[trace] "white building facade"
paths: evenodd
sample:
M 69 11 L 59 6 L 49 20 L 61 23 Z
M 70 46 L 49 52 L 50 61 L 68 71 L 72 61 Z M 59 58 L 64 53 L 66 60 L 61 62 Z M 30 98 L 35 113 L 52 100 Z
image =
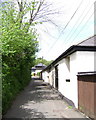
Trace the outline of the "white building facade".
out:
M 88 39 L 77 45 L 72 46 L 68 49 L 54 61 L 44 70 L 42 72 L 42 77 L 45 81 L 46 82 L 51 83 L 49 84 L 56 88 L 57 88 L 60 93 L 74 104 L 75 107 L 78 108 L 78 81 L 77 76 L 78 72 L 91 72 L 95 71 L 95 67 L 94 62 L 95 64 L 95 58 L 94 54 L 96 54 L 96 46 L 94 46 L 94 37 L 92 37 Z M 91 42 L 93 44 L 90 44 L 90 40 Z

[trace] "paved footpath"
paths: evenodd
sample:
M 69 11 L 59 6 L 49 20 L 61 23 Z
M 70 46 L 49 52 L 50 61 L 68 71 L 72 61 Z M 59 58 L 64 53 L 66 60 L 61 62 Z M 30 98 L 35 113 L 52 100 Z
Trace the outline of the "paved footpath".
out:
M 80 118 L 85 120 L 89 120 L 88 118 L 84 118 L 86 117 L 81 113 L 76 110 L 77 109 L 72 108 L 62 99 L 61 98 L 59 94 L 56 89 L 51 88 L 51 86 L 41 80 L 35 79 L 33 80 L 31 80 L 30 84 L 18 95 L 15 101 L 14 101 L 12 106 L 5 115 L 4 118 L 12 118 L 10 119 L 14 120 L 14 118 L 22 118 L 26 119 L 35 118 L 56 118 L 54 119 L 61 118 L 68 118 L 68 120 L 72 118 Z

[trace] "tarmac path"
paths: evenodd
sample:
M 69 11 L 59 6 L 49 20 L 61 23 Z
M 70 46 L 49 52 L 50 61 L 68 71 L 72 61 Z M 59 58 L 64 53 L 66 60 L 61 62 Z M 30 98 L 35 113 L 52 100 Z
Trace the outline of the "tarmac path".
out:
M 13 120 L 16 118 L 21 118 L 25 119 L 38 118 L 55 118 L 55 119 L 62 118 L 65 120 L 64 118 L 68 118 L 68 120 L 72 118 L 79 118 L 86 120 L 90 120 L 87 118 L 81 113 L 74 108 L 71 107 L 62 99 L 57 91 L 49 85 L 41 80 L 37 79 L 32 79 L 29 85 L 17 96 L 15 101 L 13 103 L 11 107 L 8 111 L 3 117 L 3 119 L 10 118 Z M 78 119 L 74 119 L 76 120 Z

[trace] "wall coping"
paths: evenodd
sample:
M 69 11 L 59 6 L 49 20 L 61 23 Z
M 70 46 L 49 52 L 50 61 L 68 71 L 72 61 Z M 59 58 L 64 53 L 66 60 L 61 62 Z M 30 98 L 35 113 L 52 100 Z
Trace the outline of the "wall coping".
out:
M 96 75 L 96 71 L 92 72 L 78 72 L 77 76 L 90 75 Z

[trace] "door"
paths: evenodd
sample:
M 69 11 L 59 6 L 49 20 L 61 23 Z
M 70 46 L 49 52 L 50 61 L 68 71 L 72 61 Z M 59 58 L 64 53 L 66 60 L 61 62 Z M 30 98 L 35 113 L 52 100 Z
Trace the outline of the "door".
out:
M 58 89 L 58 66 L 56 66 L 55 69 L 55 88 Z

